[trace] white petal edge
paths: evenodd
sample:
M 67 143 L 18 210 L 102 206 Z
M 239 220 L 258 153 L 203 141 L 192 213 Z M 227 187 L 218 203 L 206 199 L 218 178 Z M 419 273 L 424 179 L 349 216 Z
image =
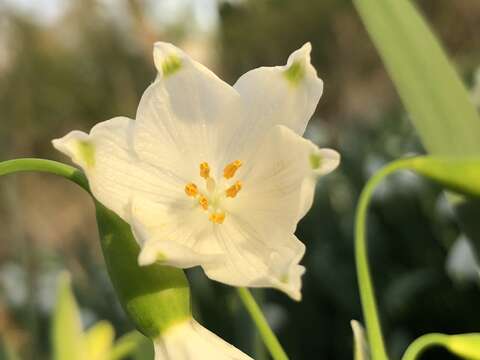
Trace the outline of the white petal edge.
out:
M 301 186 L 300 204 L 299 215 L 299 219 L 303 218 L 311 208 L 313 204 L 316 185 L 318 177 L 326 175 L 335 170 L 339 166 L 341 158 L 340 154 L 336 151 L 332 149 L 322 148 L 314 152 L 311 156 L 315 156 L 319 163 L 318 167 L 313 169 L 313 176 L 305 178 Z
M 195 360 L 199 359 L 212 360 L 253 360 L 253 359 L 205 328 L 192 318 L 169 329 L 165 333 L 154 341 L 155 353 L 155 360 Z
M 286 233 L 280 229 L 273 229 L 267 234 L 237 220 L 227 218 L 224 224 L 215 228 L 215 238 L 223 247 L 224 252 L 222 262 L 214 262 L 201 265 L 207 276 L 211 279 L 234 286 L 251 287 L 272 287 L 284 292 L 296 301 L 301 301 L 301 278 L 306 269 L 298 264 L 305 252 L 305 245 L 292 234 Z
M 239 92 L 242 99 L 244 110 L 244 118 L 237 131 L 235 140 L 238 148 L 248 142 L 253 149 L 273 125 L 283 125 L 288 127 L 298 134 L 303 135 L 307 125 L 316 108 L 323 91 L 323 81 L 318 77 L 315 69 L 311 64 L 310 60 L 311 44 L 307 43 L 289 56 L 286 66 L 262 67 L 250 71 L 241 76 L 233 87 Z M 294 65 L 299 67 L 302 75 L 293 84 L 286 74 Z
M 153 237 L 140 222 L 135 219 L 131 219 L 132 229 L 134 236 L 141 245 L 141 249 L 138 260 L 139 266 L 146 266 L 157 263 L 184 269 L 204 264 L 212 263 L 220 261 L 221 256 L 213 254 L 203 254 L 198 252 L 193 249 L 163 235 L 161 230 L 153 232 Z
M 125 117 L 117 117 L 97 124 L 92 128 L 89 134 L 79 131 L 73 131 L 61 138 L 51 141 L 54 147 L 71 158 L 74 163 L 82 168 L 86 175 L 93 195 L 104 205 L 115 212 L 123 219 L 125 219 L 125 208 L 131 195 L 131 185 L 123 181 L 130 178 L 121 175 L 130 173 L 132 168 L 132 157 L 129 138 L 134 121 Z
M 175 198 L 184 199 L 183 189 L 184 183 L 180 182 L 158 168 L 153 167 L 139 159 L 132 146 L 132 138 L 135 121 L 124 117 L 118 117 L 99 123 L 92 128 L 89 134 L 74 130 L 62 138 L 51 141 L 55 148 L 71 157 L 72 161 L 83 169 L 88 179 L 91 191 L 97 200 L 128 222 L 128 209 L 131 199 L 136 197 L 158 201 Z

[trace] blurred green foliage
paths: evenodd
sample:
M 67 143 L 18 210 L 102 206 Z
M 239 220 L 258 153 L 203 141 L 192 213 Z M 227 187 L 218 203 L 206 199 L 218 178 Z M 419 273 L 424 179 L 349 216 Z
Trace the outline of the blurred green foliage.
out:
M 220 2 L 218 25 L 214 34 L 199 34 L 188 22 L 180 22 L 172 28 L 157 26 L 150 15 L 151 1 L 118 1 L 124 11 L 114 17 L 103 2 L 72 0 L 65 13 L 54 23 L 45 24 L 0 7 L 0 45 L 6 59 L 0 61 L 0 160 L 24 155 L 61 159 L 51 148 L 50 140 L 74 129 L 88 130 L 95 123 L 119 115 L 134 117 L 138 101 L 143 91 L 155 76 L 151 55 L 151 43 L 156 40 L 170 41 L 187 48 L 202 35 L 208 39 L 200 45 L 210 44 L 207 52 L 218 73 L 231 83 L 244 72 L 257 66 L 284 64 L 289 53 L 309 40 L 313 45 L 313 61 L 325 83 L 325 93 L 308 130 L 308 136 L 321 145 L 338 149 L 344 158 L 341 168 L 319 184 L 314 207 L 298 227 L 298 235 L 306 244 L 303 302 L 297 303 L 272 290 L 254 292 L 292 359 L 352 359 L 351 318 L 361 320 L 353 257 L 353 214 L 357 197 L 367 178 L 382 165 L 407 153 L 423 151 L 377 55 L 349 0 L 260 0 Z M 0 225 L 4 230 L 0 237 L 0 338 L 25 359 L 47 359 L 49 350 L 48 327 L 53 307 L 51 297 L 55 276 L 64 266 L 71 270 L 84 328 L 101 319 L 110 321 L 120 336 L 132 328 L 120 309 L 106 274 L 93 221 L 93 211 L 69 185 L 39 176 L 25 176 L 14 182 L 0 180 Z M 445 272 L 445 262 L 449 249 L 460 233 L 448 204 L 438 188 L 410 174 L 400 172 L 381 187 L 373 203 L 369 234 L 371 265 L 389 347 L 396 358 L 414 338 L 431 331 L 453 333 L 478 331 L 480 316 L 475 306 L 480 300 L 478 282 L 456 282 Z M 199 269 L 189 270 L 196 316 L 210 329 L 260 360 L 266 358 L 250 321 L 232 289 L 207 280 Z M 450 50 L 467 82 L 480 61 L 480 50 L 474 36 L 480 17 L 480 6 L 468 0 L 422 0 L 420 4 Z M 441 350 L 430 350 L 422 359 L 451 359 L 451 355 Z

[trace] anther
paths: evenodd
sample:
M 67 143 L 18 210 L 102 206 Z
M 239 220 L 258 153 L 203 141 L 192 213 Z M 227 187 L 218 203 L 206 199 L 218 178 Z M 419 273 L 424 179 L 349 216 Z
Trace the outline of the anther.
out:
M 188 183 L 185 187 L 185 194 L 186 192 L 187 196 L 194 197 L 198 194 L 198 190 L 197 186 L 193 183 Z
M 209 219 L 211 221 L 216 224 L 221 224 L 224 222 L 225 218 L 225 213 L 223 212 L 218 212 L 210 214 Z
M 201 177 L 206 179 L 209 178 L 210 172 L 210 168 L 208 163 L 206 162 L 202 162 L 200 165 L 200 175 Z
M 224 169 L 224 178 L 229 179 L 233 177 L 238 169 L 242 166 L 242 161 L 238 160 L 236 160 L 231 163 L 227 165 Z
M 237 181 L 224 192 L 226 192 L 226 196 L 229 197 L 234 198 L 242 188 L 242 183 L 239 181 Z
M 201 195 L 198 200 L 199 203 L 201 207 L 205 210 L 207 210 L 209 206 L 209 204 L 208 200 L 205 196 Z

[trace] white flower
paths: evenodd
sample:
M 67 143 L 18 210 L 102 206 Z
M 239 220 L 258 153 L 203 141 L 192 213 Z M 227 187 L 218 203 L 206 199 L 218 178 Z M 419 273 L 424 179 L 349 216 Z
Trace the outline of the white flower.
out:
M 320 149 L 302 136 L 322 93 L 323 84 L 310 63 L 311 44 L 307 43 L 300 49 L 291 54 L 285 66 L 258 68 L 244 74 L 232 88 L 202 65 L 194 61 L 179 49 L 168 43 L 155 43 L 154 60 L 159 73 L 156 81 L 147 88 L 140 102 L 135 121 L 124 117 L 118 117 L 98 124 L 87 134 L 76 130 L 53 142 L 55 147 L 66 154 L 86 172 L 92 192 L 96 198 L 130 224 L 142 250 L 139 261 L 143 266 L 159 260 L 167 265 L 183 268 L 201 265 L 209 278 L 235 286 L 276 287 L 299 301 L 303 266 L 298 265 L 306 249 L 294 234 L 298 222 L 312 206 L 316 178 L 335 169 L 340 161 L 338 153 L 329 149 Z
M 253 360 L 248 356 L 233 346 L 223 340 L 202 326 L 192 318 L 192 319 L 169 328 L 167 331 L 154 341 L 155 351 L 155 360 L 186 360 L 197 359 L 220 360 Z

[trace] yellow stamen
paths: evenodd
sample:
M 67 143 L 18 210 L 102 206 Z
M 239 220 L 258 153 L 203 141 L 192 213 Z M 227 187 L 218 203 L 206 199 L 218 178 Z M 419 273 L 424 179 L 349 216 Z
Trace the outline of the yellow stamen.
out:
M 194 197 L 198 194 L 198 190 L 197 186 L 193 183 L 188 183 L 185 187 L 185 194 L 186 192 L 187 196 Z
M 216 224 L 221 224 L 224 222 L 225 218 L 225 213 L 223 212 L 218 212 L 210 214 L 209 219 L 211 221 Z
M 242 188 L 242 183 L 239 181 L 236 182 L 236 183 L 229 187 L 226 191 L 226 196 L 229 197 L 234 198 Z
M 198 200 L 201 207 L 205 210 L 207 210 L 209 205 L 208 199 L 204 196 L 202 195 L 201 194 Z
M 236 160 L 231 163 L 227 165 L 224 169 L 224 177 L 227 179 L 229 179 L 233 177 L 238 169 L 242 166 L 242 161 L 238 160 Z
M 201 177 L 206 179 L 209 178 L 210 170 L 209 164 L 206 162 L 202 162 L 200 165 L 200 175 Z

